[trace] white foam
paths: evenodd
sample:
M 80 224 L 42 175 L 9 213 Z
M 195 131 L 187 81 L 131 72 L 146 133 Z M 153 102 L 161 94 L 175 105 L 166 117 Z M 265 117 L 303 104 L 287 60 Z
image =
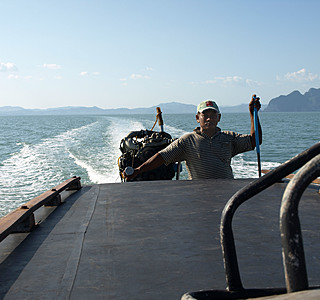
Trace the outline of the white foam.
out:
M 108 182 L 108 177 L 94 169 L 92 166 L 85 161 L 81 160 L 77 158 L 71 153 L 69 151 L 69 155 L 73 160 L 74 158 L 75 163 L 87 171 L 88 173 L 89 178 L 91 182 L 96 183 Z
M 258 173 L 258 166 L 257 161 L 249 161 L 244 159 L 244 154 L 239 154 L 232 159 L 232 163 L 231 164 L 235 178 L 258 178 L 259 174 Z M 279 163 L 269 162 L 263 162 L 262 160 L 261 165 L 261 169 L 273 169 L 280 165 Z
M 165 131 L 170 134 L 173 138 L 178 138 L 183 135 L 189 132 L 186 131 L 175 127 L 173 127 L 169 125 L 165 125 Z
M 12 209 L 51 188 L 61 182 L 64 181 L 67 173 L 65 169 L 68 164 L 67 160 L 68 156 L 67 147 L 68 143 L 72 142 L 75 136 L 81 134 L 81 131 L 85 131 L 93 125 L 91 124 L 67 131 L 55 137 L 44 140 L 38 144 L 33 145 L 22 143 L 23 146 L 20 151 L 11 155 L 12 156 L 1 163 L 0 170 L 0 200 L 6 203 L 4 206 L 5 211 Z M 69 177 L 75 175 L 70 173 Z
M 86 183 L 109 183 L 120 182 L 120 179 L 118 165 L 118 159 L 121 154 L 120 149 L 119 150 L 121 140 L 131 131 L 138 131 L 144 128 L 144 124 L 143 123 L 131 118 L 106 117 L 106 118 L 100 120 L 100 122 L 91 134 L 91 135 L 96 134 L 95 138 L 101 139 L 101 145 L 96 147 L 89 145 L 86 146 L 91 150 L 82 152 L 77 151 L 77 153 L 69 151 L 69 156 L 75 163 L 86 171 L 89 181 Z

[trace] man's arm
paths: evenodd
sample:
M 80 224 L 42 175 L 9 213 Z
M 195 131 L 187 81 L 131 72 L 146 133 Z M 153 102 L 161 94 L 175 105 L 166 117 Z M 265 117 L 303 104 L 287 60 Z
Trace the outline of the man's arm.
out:
M 141 165 L 138 167 L 134 169 L 134 173 L 132 175 L 128 176 L 124 175 L 127 181 L 129 181 L 133 179 L 138 175 L 145 172 L 150 171 L 159 167 L 163 164 L 165 163 L 165 161 L 159 152 L 157 153 L 151 157 Z
M 261 107 L 261 105 L 259 99 L 255 100 L 254 99 L 255 95 L 254 94 L 249 104 L 249 108 L 251 123 L 251 131 L 250 133 L 251 137 L 251 141 L 253 148 L 256 146 L 255 136 L 254 121 L 254 105 L 256 105 L 257 111 L 259 111 Z M 259 144 L 262 144 L 262 131 L 259 119 L 258 117 L 258 122 L 259 140 Z

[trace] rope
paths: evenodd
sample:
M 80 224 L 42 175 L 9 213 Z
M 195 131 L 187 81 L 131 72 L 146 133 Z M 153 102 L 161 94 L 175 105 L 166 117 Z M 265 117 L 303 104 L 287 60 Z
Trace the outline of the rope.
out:
M 156 119 L 153 126 L 150 131 L 154 131 L 153 130 L 161 114 L 161 111 L 159 111 L 156 116 Z M 120 173 L 121 181 L 125 179 L 124 178 L 123 172 L 118 172 Z M 120 170 L 120 163 L 119 163 L 121 156 L 118 159 L 118 166 Z M 134 164 L 134 155 L 132 158 L 132 168 Z M 136 138 L 137 140 L 137 137 Z
M 119 172 L 119 175 L 121 178 L 122 183 L 124 179 L 124 176 L 122 172 Z M 120 163 L 119 163 L 121 156 L 120 156 L 117 161 L 118 163 L 118 167 L 120 171 Z
M 156 124 L 160 114 L 159 113 L 156 115 L 156 119 L 154 124 L 151 130 L 152 132 Z

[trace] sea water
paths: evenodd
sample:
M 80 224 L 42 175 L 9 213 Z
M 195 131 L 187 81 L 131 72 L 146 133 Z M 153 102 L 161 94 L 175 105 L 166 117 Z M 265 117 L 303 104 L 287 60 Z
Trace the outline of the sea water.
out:
M 120 182 L 117 160 L 121 153 L 119 149 L 120 141 L 131 131 L 146 129 L 151 129 L 155 121 L 155 115 L 121 115 L 117 116 L 105 115 L 75 115 L 71 116 L 0 116 L 0 216 L 4 215 L 47 190 L 74 176 L 80 176 L 82 184 L 105 183 L 111 183 Z M 313 145 L 319 141 L 319 129 L 320 113 L 262 113 L 260 115 L 263 131 L 263 143 L 260 148 L 262 169 L 272 169 Z M 176 138 L 194 129 L 197 125 L 194 114 L 163 114 L 164 124 L 164 130 Z M 239 155 L 233 158 L 232 165 L 235 178 L 258 178 L 256 151 L 251 151 Z M 248 113 L 224 113 L 219 124 L 222 130 L 230 130 L 242 133 L 250 133 L 250 119 Z M 180 179 L 187 179 L 187 173 L 184 166 Z M 160 130 L 156 124 L 155 130 Z

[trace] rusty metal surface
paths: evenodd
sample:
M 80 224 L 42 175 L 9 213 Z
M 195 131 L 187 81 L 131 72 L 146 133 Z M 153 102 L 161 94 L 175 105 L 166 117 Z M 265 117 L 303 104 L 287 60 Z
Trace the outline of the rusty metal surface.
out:
M 204 180 L 202 181 L 179 181 L 137 182 L 118 184 L 107 184 L 84 187 L 79 191 L 72 195 L 23 241 L 19 240 L 16 249 L 9 245 L 10 239 L 0 246 L 0 271 L 1 297 L 5 299 L 58 299 L 62 298 L 77 299 L 179 299 L 185 292 L 206 289 L 224 289 L 226 285 L 219 235 L 220 218 L 224 205 L 235 192 L 251 181 L 249 180 Z M 247 288 L 278 287 L 285 286 L 284 275 L 281 254 L 281 242 L 279 230 L 279 215 L 281 199 L 286 184 L 280 183 L 271 187 L 240 207 L 234 217 L 234 234 L 243 284 Z M 320 265 L 319 250 L 320 214 L 318 208 L 319 196 L 316 191 L 307 189 L 301 200 L 300 215 L 304 238 L 307 265 L 310 285 L 319 285 L 319 271 Z M 10 253 L 5 253 L 10 247 Z

